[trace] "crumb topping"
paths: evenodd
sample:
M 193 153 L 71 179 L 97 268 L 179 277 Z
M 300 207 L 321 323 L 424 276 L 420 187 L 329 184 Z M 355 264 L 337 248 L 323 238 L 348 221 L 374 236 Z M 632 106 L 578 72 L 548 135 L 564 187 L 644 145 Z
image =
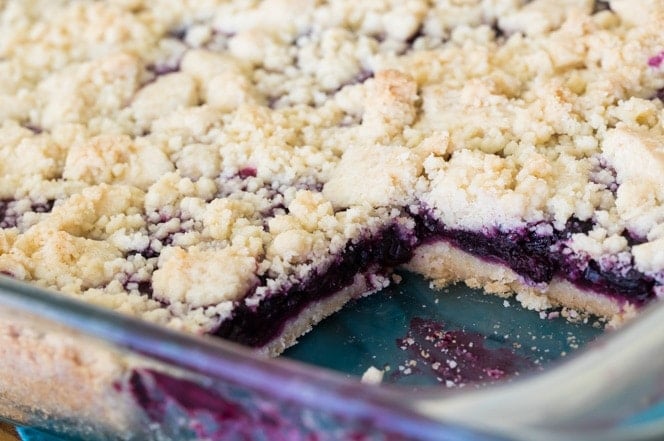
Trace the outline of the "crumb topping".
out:
M 664 238 L 664 118 L 662 100 L 664 85 L 664 6 L 658 1 L 613 0 L 601 8 L 592 0 L 377 1 L 331 1 L 277 0 L 220 2 L 7 0 L 0 7 L 0 249 L 0 272 L 172 327 L 205 332 L 230 315 L 235 301 L 255 302 L 329 264 L 347 245 L 402 219 L 407 208 L 424 207 L 449 228 L 474 231 L 511 230 L 549 223 L 561 231 L 571 218 L 593 223 L 590 231 L 572 233 L 565 244 L 572 252 L 601 261 L 630 265 L 658 280 L 664 272 L 661 242 Z

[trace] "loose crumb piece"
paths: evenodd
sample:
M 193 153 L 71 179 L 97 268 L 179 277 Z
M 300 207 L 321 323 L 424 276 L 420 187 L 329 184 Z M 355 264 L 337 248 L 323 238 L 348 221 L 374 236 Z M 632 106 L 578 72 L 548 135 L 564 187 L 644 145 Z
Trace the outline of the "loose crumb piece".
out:
M 385 371 L 377 368 L 371 365 L 363 374 L 361 378 L 361 382 L 367 384 L 375 384 L 373 385 L 379 384 L 382 382 Z

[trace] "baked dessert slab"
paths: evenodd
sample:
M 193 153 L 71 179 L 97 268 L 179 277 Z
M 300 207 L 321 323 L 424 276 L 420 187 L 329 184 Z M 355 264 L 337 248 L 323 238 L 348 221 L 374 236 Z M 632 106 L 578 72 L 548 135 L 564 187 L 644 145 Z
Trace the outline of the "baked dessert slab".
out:
M 661 293 L 662 177 L 662 65 L 664 8 L 658 1 L 566 1 L 373 2 L 269 0 L 175 5 L 141 1 L 71 2 L 9 1 L 2 3 L 3 34 L 0 38 L 0 271 L 9 276 L 183 331 L 220 336 L 275 355 L 351 298 L 373 292 L 390 283 L 391 270 L 403 264 L 441 284 L 459 281 L 502 295 L 512 294 L 533 310 L 559 306 L 597 314 L 618 324 Z
M 315 324 L 353 298 L 377 291 L 392 281 L 392 269 L 402 266 L 429 277 L 438 287 L 459 281 L 498 295 L 512 295 L 532 310 L 556 307 L 597 314 L 618 325 L 660 295 L 663 278 L 663 169 L 664 7 L 660 1 L 590 0 L 348 1 L 269 0 L 184 2 L 127 0 L 77 1 L 0 1 L 0 271 L 7 276 L 174 329 L 236 341 L 268 355 L 277 355 Z M 138 365 L 81 340 L 42 328 L 5 312 L 0 331 L 4 379 L 0 384 L 2 414 L 24 422 L 37 411 L 51 420 L 73 417 L 93 423 L 97 414 L 112 415 L 112 430 L 128 431 L 137 399 L 124 389 Z M 24 403 L 21 413 L 8 403 Z

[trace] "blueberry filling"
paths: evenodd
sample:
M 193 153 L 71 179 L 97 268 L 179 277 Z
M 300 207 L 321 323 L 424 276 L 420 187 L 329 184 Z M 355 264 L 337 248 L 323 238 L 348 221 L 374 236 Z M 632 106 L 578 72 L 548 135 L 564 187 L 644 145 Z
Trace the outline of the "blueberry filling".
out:
M 629 262 L 630 267 L 625 269 L 625 264 L 607 265 L 603 266 L 593 259 L 583 259 L 578 256 L 573 256 L 563 243 L 575 233 L 586 233 L 592 229 L 592 223 L 574 218 L 570 219 L 563 230 L 549 229 L 551 234 L 543 234 L 547 229 L 534 226 L 520 230 L 507 232 L 495 230 L 487 232 L 469 231 L 447 228 L 426 214 L 415 216 L 417 224 L 417 236 L 423 243 L 444 240 L 469 253 L 488 261 L 504 264 L 529 281 L 536 283 L 548 283 L 556 276 L 567 280 L 581 288 L 637 304 L 641 304 L 654 296 L 655 280 L 633 268 L 633 262 Z
M 547 282 L 552 279 L 556 269 L 555 264 L 548 252 L 553 242 L 553 236 L 539 237 L 529 231 L 522 234 L 494 232 L 487 235 L 471 231 L 455 230 L 446 230 L 442 236 L 446 238 L 455 245 L 474 255 L 506 263 L 522 275 L 536 283 Z
M 634 302 L 640 304 L 646 301 L 653 296 L 654 280 L 646 276 L 633 268 L 625 272 L 617 273 L 614 271 L 602 269 L 596 261 L 591 260 L 582 272 L 576 271 L 568 271 L 569 276 L 566 278 L 573 282 L 579 287 L 610 295 L 619 295 L 629 299 Z
M 506 35 L 505 31 L 500 27 L 498 22 L 497 20 L 492 23 L 491 27 L 494 33 L 494 39 L 497 40 L 503 39 L 507 36 Z
M 48 200 L 44 202 L 36 202 L 31 204 L 31 208 L 32 212 L 39 213 L 47 213 L 51 211 L 54 205 L 55 201 L 56 200 Z
M 647 239 L 643 237 L 638 236 L 631 232 L 627 230 L 625 230 L 622 234 L 622 235 L 627 241 L 629 247 L 630 247 L 644 243 L 648 240 Z
M 173 39 L 179 40 L 182 41 L 185 39 L 187 32 L 187 28 L 185 27 L 180 27 L 172 29 L 171 30 L 167 32 L 167 36 Z
M 396 226 L 391 226 L 380 233 L 356 244 L 350 243 L 328 268 L 293 286 L 285 292 L 274 292 L 253 308 L 242 302 L 237 305 L 231 318 L 223 322 L 213 334 L 246 345 L 254 347 L 263 346 L 280 333 L 287 321 L 295 317 L 304 309 L 312 303 L 329 297 L 340 290 L 352 284 L 356 274 L 364 272 L 374 266 L 391 267 L 404 263 L 411 258 L 415 243 L 414 238 Z
M 656 92 L 654 97 L 651 98 L 653 99 L 658 99 L 663 102 L 664 102 L 664 89 L 658 89 Z
M 664 51 L 662 51 L 657 54 L 653 56 L 648 59 L 648 65 L 651 67 L 656 69 L 659 68 L 664 60 Z M 660 98 L 660 91 L 657 92 L 657 97 Z
M 229 381 L 210 383 L 152 369 L 133 368 L 124 381 L 117 381 L 112 385 L 117 392 L 127 392 L 143 411 L 149 425 L 158 424 L 161 439 L 250 440 L 279 440 L 318 441 L 332 439 L 338 440 L 361 441 L 378 439 L 393 441 L 406 441 L 403 435 L 378 427 L 373 418 L 350 418 L 346 415 L 302 407 L 300 404 L 283 399 L 275 401 L 275 396 L 257 392 Z M 360 396 L 361 390 L 349 397 Z
M 251 177 L 255 177 L 257 176 L 257 172 L 256 168 L 252 167 L 245 167 L 241 169 L 240 169 L 238 173 L 238 176 L 243 179 Z
M 152 299 L 153 291 L 152 283 L 149 281 L 141 281 L 137 282 L 129 280 L 123 283 L 124 288 L 129 291 L 136 290 L 142 294 L 146 295 L 148 298 Z
M 542 235 L 537 227 L 515 231 L 505 232 L 497 230 L 486 232 L 461 230 L 448 228 L 426 215 L 416 215 L 418 230 L 417 234 L 419 239 L 425 243 L 443 239 L 471 254 L 488 260 L 505 264 L 515 271 L 529 280 L 536 283 L 548 283 L 558 271 L 559 267 L 557 260 L 550 250 L 555 243 L 568 237 L 572 234 L 589 231 L 592 226 L 589 222 L 571 218 L 563 231 L 554 231 L 549 235 Z
M 178 62 L 166 62 L 151 64 L 146 67 L 149 72 L 153 73 L 155 77 L 161 76 L 177 72 L 180 70 L 179 60 Z
M 228 391 L 206 387 L 184 378 L 177 378 L 155 370 L 138 369 L 132 371 L 125 385 L 119 383 L 116 387 L 121 391 L 125 386 L 136 401 L 144 410 L 149 418 L 177 434 L 176 439 L 228 439 L 229 433 L 241 435 L 238 439 L 254 439 L 255 433 L 268 434 L 273 437 L 259 439 L 283 439 L 282 433 L 294 433 L 295 427 L 290 418 L 279 418 L 280 412 L 266 409 L 259 412 L 244 403 L 236 397 L 226 395 Z
M 610 165 L 604 157 L 596 156 L 591 159 L 594 163 L 593 169 L 591 170 L 590 177 L 590 181 L 596 184 L 604 186 L 608 190 L 615 196 L 618 188 L 617 175 L 615 168 Z
M 49 213 L 52 209 L 54 204 L 54 200 L 37 201 L 31 201 L 27 206 L 25 202 L 12 199 L 5 199 L 0 201 L 0 228 L 12 228 L 17 227 L 22 216 L 28 212 L 39 213 Z
M 0 222 L 4 222 L 6 217 L 6 215 L 10 201 L 11 200 L 0 200 Z
M 405 40 L 405 43 L 408 48 L 412 48 L 417 40 L 418 39 L 425 36 L 424 28 L 424 24 L 420 24 L 414 33 Z
M 446 329 L 446 323 L 417 317 L 411 320 L 406 336 L 395 341 L 399 348 L 407 353 L 408 360 L 413 360 L 417 362 L 413 367 L 409 367 L 412 373 L 422 374 L 428 371 L 431 375 L 435 376 L 438 382 L 450 387 L 463 387 L 470 384 L 479 385 L 518 376 L 522 372 L 537 370 L 539 366 L 531 360 L 507 348 L 491 348 L 485 343 L 497 337 L 491 334 L 487 336 L 471 331 Z M 400 370 L 391 375 L 397 377 L 411 374 Z
M 594 3 L 593 9 L 592 13 L 595 14 L 606 10 L 611 11 L 611 9 L 610 5 L 608 1 L 604 1 L 596 0 Z
M 38 135 L 42 133 L 43 132 L 43 128 L 37 125 L 29 123 L 25 123 L 24 125 L 23 123 L 23 127 L 31 131 L 33 134 Z
M 340 90 L 349 85 L 361 84 L 369 79 L 374 77 L 374 72 L 366 69 L 362 69 L 352 78 L 337 88 L 335 92 Z

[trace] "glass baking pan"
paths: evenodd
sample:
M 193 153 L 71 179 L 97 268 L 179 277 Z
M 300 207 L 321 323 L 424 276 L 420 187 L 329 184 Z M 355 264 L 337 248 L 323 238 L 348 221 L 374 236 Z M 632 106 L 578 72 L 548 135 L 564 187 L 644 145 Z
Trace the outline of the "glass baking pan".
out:
M 266 359 L 227 341 L 179 333 L 0 276 L 0 416 L 16 424 L 30 426 L 74 440 L 479 440 L 630 440 L 661 439 L 664 434 L 664 304 L 653 305 L 619 331 L 602 333 L 591 323 L 573 323 L 521 309 L 514 301 L 484 295 L 461 286 L 434 293 L 421 278 L 405 274 L 403 284 L 358 301 L 320 325 L 280 359 Z M 509 345 L 516 360 L 528 361 L 521 375 L 479 386 L 450 384 L 422 363 L 413 365 L 414 354 L 404 349 L 414 329 L 440 330 L 444 327 L 482 346 L 486 354 L 505 354 Z M 371 365 L 386 370 L 381 385 L 361 383 L 358 376 Z

